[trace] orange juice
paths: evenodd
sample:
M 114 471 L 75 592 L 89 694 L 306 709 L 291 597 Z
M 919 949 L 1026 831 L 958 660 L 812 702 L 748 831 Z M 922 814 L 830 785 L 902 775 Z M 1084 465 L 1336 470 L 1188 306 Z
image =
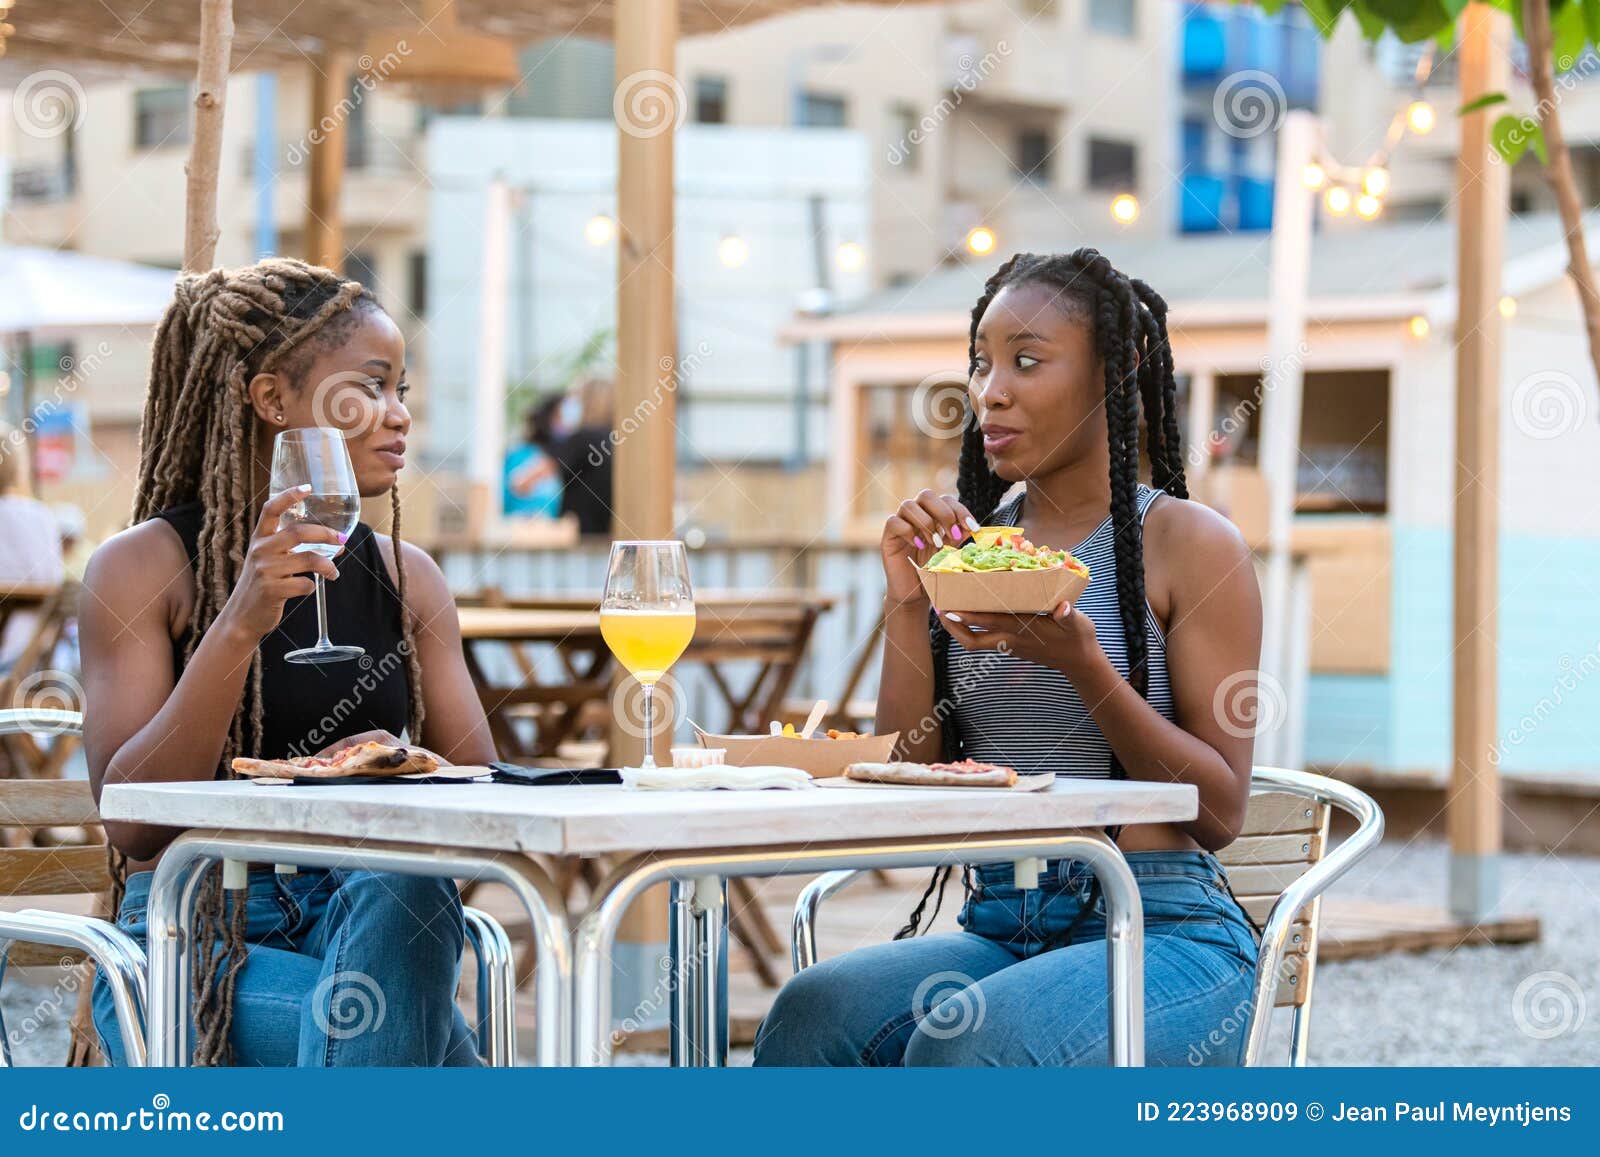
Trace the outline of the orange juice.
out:
M 696 620 L 694 610 L 684 611 L 628 610 L 602 610 L 600 617 L 601 632 L 606 643 L 619 662 L 641 683 L 653 683 L 660 679 L 681 655 L 693 637 Z

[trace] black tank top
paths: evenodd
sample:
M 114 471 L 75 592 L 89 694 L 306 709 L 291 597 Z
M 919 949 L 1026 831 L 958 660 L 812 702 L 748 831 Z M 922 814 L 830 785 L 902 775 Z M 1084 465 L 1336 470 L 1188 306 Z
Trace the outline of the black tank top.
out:
M 288 600 L 280 625 L 261 640 L 263 718 L 260 757 L 279 758 L 313 754 L 341 738 L 379 728 L 400 736 L 409 718 L 409 668 L 403 648 L 402 605 L 370 526 L 360 522 L 335 562 L 341 578 L 325 584 L 330 639 L 335 643 L 359 645 L 366 653 L 355 661 L 320 665 L 289 663 L 284 657 L 288 651 L 315 645 L 317 635 L 315 599 L 310 595 Z M 192 567 L 196 565 L 203 507 L 196 501 L 157 513 L 180 535 Z M 181 673 L 185 648 L 192 629 L 174 640 L 175 671 Z

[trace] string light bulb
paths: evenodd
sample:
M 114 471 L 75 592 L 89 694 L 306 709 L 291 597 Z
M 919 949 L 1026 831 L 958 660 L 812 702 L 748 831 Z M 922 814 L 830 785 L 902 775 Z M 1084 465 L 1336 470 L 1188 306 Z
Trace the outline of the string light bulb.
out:
M 1110 208 L 1113 219 L 1122 224 L 1129 224 L 1136 220 L 1140 211 L 1140 205 L 1137 198 L 1131 194 L 1124 193 L 1117 196 L 1112 200 Z
M 605 214 L 595 214 L 586 223 L 584 231 L 585 240 L 592 246 L 598 247 L 610 243 L 615 235 L 615 221 Z
M 866 257 L 864 248 L 858 242 L 848 241 L 841 244 L 836 248 L 835 259 L 839 269 L 845 272 L 856 272 L 864 267 Z
M 1408 107 L 1406 113 L 1407 124 L 1413 132 L 1419 135 L 1425 135 L 1431 132 L 1436 122 L 1436 114 L 1434 108 L 1429 102 L 1422 100 L 1412 101 Z
M 741 236 L 731 234 L 724 237 L 719 244 L 717 252 L 720 263 L 728 268 L 737 268 L 745 264 L 749 256 L 749 245 Z
M 1359 217 L 1369 220 L 1375 218 L 1381 212 L 1382 202 L 1378 197 L 1368 193 L 1364 193 L 1356 198 L 1355 203 L 1356 212 Z
M 1327 181 L 1327 173 L 1323 166 L 1316 162 L 1309 162 L 1302 171 L 1302 180 L 1305 187 L 1313 191 L 1320 190 Z
M 992 252 L 996 246 L 997 242 L 996 236 L 992 230 L 984 226 L 977 226 L 968 232 L 965 239 L 965 245 L 969 252 L 978 256 L 983 256 Z
M 1382 197 L 1388 190 L 1390 186 L 1390 174 L 1388 170 L 1382 167 L 1373 167 L 1364 174 L 1363 181 L 1363 188 L 1365 192 L 1373 197 Z
M 1430 331 L 1430 325 L 1426 317 L 1419 315 L 1415 315 L 1409 320 L 1408 327 L 1410 334 L 1417 339 L 1425 339 Z
M 1352 196 L 1349 189 L 1339 185 L 1333 185 L 1327 191 L 1324 198 L 1326 207 L 1331 214 L 1343 216 L 1351 208 Z
M 1499 312 L 1502 318 L 1507 319 L 1513 318 L 1517 314 L 1518 304 L 1515 298 L 1509 295 L 1500 297 L 1499 306 Z

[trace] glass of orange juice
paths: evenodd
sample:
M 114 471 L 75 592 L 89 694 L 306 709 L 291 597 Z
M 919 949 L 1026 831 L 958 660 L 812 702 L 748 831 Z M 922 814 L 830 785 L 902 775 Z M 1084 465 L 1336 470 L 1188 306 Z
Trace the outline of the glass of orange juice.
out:
M 646 541 L 618 541 L 612 544 L 600 614 L 600 629 L 608 648 L 644 689 L 645 748 L 641 767 L 654 769 L 654 687 L 684 651 L 693 637 L 696 618 L 684 544 L 675 540 Z

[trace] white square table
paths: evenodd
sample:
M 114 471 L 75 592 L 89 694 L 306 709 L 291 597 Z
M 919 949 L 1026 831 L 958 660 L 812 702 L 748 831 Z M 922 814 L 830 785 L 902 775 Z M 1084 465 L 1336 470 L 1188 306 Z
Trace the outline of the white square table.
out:
M 264 786 L 242 781 L 110 785 L 102 793 L 102 818 L 191 829 L 170 845 L 155 873 L 148 902 L 151 1064 L 187 1064 L 188 954 L 193 900 L 204 867 L 221 860 L 499 880 L 512 888 L 530 914 L 538 951 L 536 1058 L 540 1064 L 606 1064 L 611 1054 L 610 957 L 621 915 L 641 892 L 660 881 L 672 883 L 672 1040 L 674 1064 L 717 1065 L 726 1060 L 726 879 L 826 871 L 1012 862 L 1027 868 L 1048 857 L 1071 856 L 1091 864 L 1106 894 L 1110 1048 L 1115 1065 L 1143 1064 L 1143 922 L 1138 888 L 1123 856 L 1102 832 L 1106 826 L 1191 820 L 1198 814 L 1197 792 L 1189 785 L 1060 779 L 1045 791 L 1019 792 L 964 788 L 880 788 L 742 792 L 641 791 L 622 787 L 534 787 L 480 783 L 442 785 Z M 531 854 L 622 857 L 599 888 L 573 937 L 559 896 Z

